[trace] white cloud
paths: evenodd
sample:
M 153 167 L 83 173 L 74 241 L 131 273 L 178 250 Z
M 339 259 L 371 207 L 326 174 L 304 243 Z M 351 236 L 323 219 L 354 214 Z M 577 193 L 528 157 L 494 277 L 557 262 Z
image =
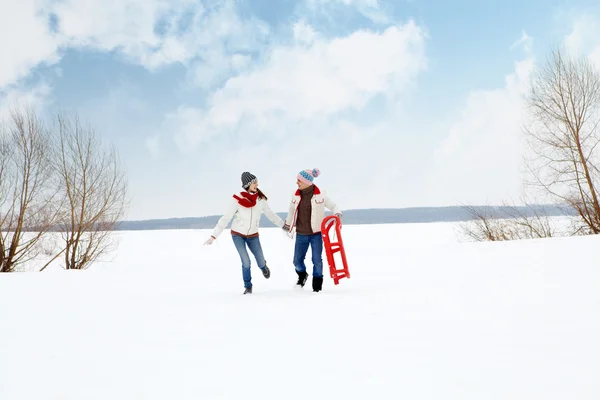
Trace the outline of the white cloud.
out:
M 50 5 L 47 10 L 57 15 L 59 33 L 64 44 L 75 47 L 83 47 L 87 46 L 104 50 L 112 50 L 118 47 L 126 54 L 142 53 L 145 48 L 159 45 L 159 40 L 153 30 L 155 22 L 161 13 L 166 11 L 165 3 L 157 0 L 105 0 L 101 2 L 94 0 L 65 0 Z M 182 3 L 176 3 L 176 7 Z
M 181 150 L 195 153 L 181 158 L 194 160 L 193 171 L 205 171 L 196 175 L 204 187 L 210 187 L 215 196 L 198 195 L 202 202 L 189 205 L 195 209 L 201 205 L 203 213 L 221 213 L 224 199 L 240 187 L 236 183 L 242 170 L 249 170 L 257 174 L 272 200 L 273 209 L 284 210 L 294 185 L 296 175 L 300 169 L 318 167 L 324 172 L 319 181 L 345 208 L 360 207 L 377 200 L 377 205 L 393 206 L 415 204 L 420 175 L 405 173 L 421 163 L 427 142 L 414 143 L 415 135 L 406 121 L 410 119 L 404 110 L 395 104 L 411 94 L 415 78 L 426 68 L 425 39 L 421 28 L 411 22 L 381 32 L 360 31 L 346 37 L 331 39 L 315 34 L 312 41 L 297 41 L 286 46 L 277 45 L 265 56 L 264 63 L 228 81 L 208 98 L 206 108 L 180 106 L 165 119 L 162 131 L 173 132 Z M 408 188 L 401 197 L 397 197 L 398 188 Z M 358 184 L 361 188 L 358 194 L 350 188 Z
M 16 82 L 27 75 L 30 69 L 42 62 L 52 64 L 58 61 L 57 50 L 61 40 L 52 35 L 49 29 L 47 15 L 38 12 L 38 0 L 21 0 L 19 1 L 6 1 L 0 2 L 0 53 L 2 57 L 0 64 L 0 89 Z
M 379 0 L 307 0 L 308 7 L 314 8 L 328 4 L 341 4 L 347 6 L 364 7 L 375 8 L 379 8 L 380 6 Z
M 42 112 L 47 104 L 48 106 L 48 99 L 51 91 L 51 87 L 43 82 L 31 87 L 9 87 L 6 91 L 2 92 L 0 90 L 0 120 L 4 119 L 8 116 L 11 109 L 15 107 L 24 106 L 28 106 Z
M 590 40 L 593 40 L 593 36 L 589 37 L 596 32 L 600 32 L 600 28 L 596 28 L 597 22 L 592 17 L 586 16 L 582 16 L 574 21 L 571 32 L 565 37 L 564 42 L 567 47 L 568 48 L 575 51 L 580 52 L 584 51 L 589 45 Z
M 232 54 L 216 43 L 212 48 L 203 51 L 203 58 L 194 62 L 189 72 L 191 76 L 191 80 L 197 87 L 208 89 L 218 86 L 222 81 L 231 76 L 234 76 L 247 69 L 250 65 L 252 60 L 250 56 L 242 54 Z
M 229 71 L 228 66 L 236 61 L 231 57 L 239 57 L 236 52 L 254 50 L 268 34 L 267 26 L 259 21 L 242 19 L 237 12 L 234 0 L 224 0 L 210 8 L 195 0 L 110 0 L 108 5 L 106 1 L 92 0 L 72 0 L 58 4 L 53 10 L 60 20 L 60 29 L 65 41 L 72 46 L 89 46 L 107 51 L 117 49 L 133 61 L 151 69 L 174 63 L 193 63 L 197 65 L 198 71 L 194 80 L 203 86 L 209 85 Z M 162 33 L 156 33 L 158 27 Z
M 352 7 L 369 19 L 376 23 L 385 24 L 391 22 L 388 15 L 382 8 L 382 3 L 378 0 L 307 0 L 306 4 L 311 11 L 319 11 L 327 13 L 328 9 L 333 7 L 333 11 L 331 13 L 333 18 L 335 14 L 335 7 L 343 6 L 346 7 Z
M 510 47 L 511 50 L 518 47 L 522 47 L 525 52 L 527 53 L 531 53 L 533 45 L 533 38 L 527 34 L 527 32 L 523 30 L 520 39 L 519 39 L 513 43 Z
M 242 19 L 238 14 L 233 1 L 225 0 L 221 6 L 211 10 L 195 8 L 189 29 L 180 32 L 181 21 L 172 19 L 160 43 L 155 50 L 147 51 L 140 56 L 140 63 L 151 68 L 169 63 L 178 62 L 189 65 L 192 82 L 203 88 L 210 88 L 218 84 L 230 75 L 238 73 L 248 66 L 250 59 L 247 53 L 257 51 L 270 33 L 269 28 L 261 21 L 250 19 Z M 190 18 L 183 14 L 176 17 L 179 19 Z
M 145 144 L 147 148 L 151 155 L 157 157 L 160 153 L 160 138 L 156 135 L 152 136 L 150 136 L 145 139 Z
M 505 86 L 494 90 L 477 90 L 469 93 L 463 112 L 458 120 L 449 128 L 447 137 L 436 150 L 433 170 L 429 179 L 431 190 L 429 197 L 435 199 L 434 204 L 498 204 L 505 200 L 519 202 L 521 196 L 528 194 L 524 182 L 523 156 L 525 151 L 522 133 L 522 128 L 526 117 L 523 96 L 528 88 L 530 72 L 536 67 L 531 54 L 533 39 L 524 31 L 521 38 L 512 44 L 511 49 L 522 46 L 529 58 L 516 62 L 514 72 L 507 76 Z M 568 50 L 581 54 L 586 54 L 600 66 L 600 26 L 596 17 L 584 16 L 574 21 L 570 32 L 564 37 L 564 43 Z
M 303 21 L 299 21 L 293 25 L 293 36 L 295 41 L 299 43 L 306 44 L 310 44 L 317 38 L 317 34 L 312 26 Z
M 520 173 L 522 151 L 521 132 L 524 107 L 522 97 L 528 87 L 529 77 L 533 67 L 533 59 L 529 58 L 516 63 L 514 72 L 506 77 L 505 87 L 493 90 L 477 90 L 470 93 L 463 112 L 459 119 L 450 129 L 447 137 L 436 150 L 432 173 L 429 180 L 431 190 L 430 197 L 439 205 L 500 203 L 504 200 L 518 200 L 521 195 L 521 187 L 522 177 Z
M 185 142 L 181 138 L 193 138 L 201 135 L 204 137 L 208 137 L 214 134 L 214 132 L 202 131 L 205 127 L 201 123 L 203 117 L 201 110 L 191 107 L 183 106 L 179 106 L 175 111 L 170 113 L 165 116 L 164 127 L 164 131 L 174 132 L 175 138 L 179 145 L 182 151 L 190 150 Z
M 238 71 L 243 64 L 238 53 L 255 50 L 269 33 L 266 25 L 258 21 L 242 19 L 238 14 L 233 0 L 223 0 L 209 8 L 198 0 L 24 0 L 17 2 L 4 2 L 0 4 L 0 54 L 7 55 L 0 64 L 0 88 L 14 83 L 28 75 L 32 68 L 44 63 L 57 63 L 60 59 L 60 50 L 67 48 L 85 48 L 104 51 L 118 51 L 131 61 L 152 69 L 173 63 L 181 63 L 199 66 L 200 71 L 195 81 L 206 86 L 228 72 Z M 50 17 L 56 20 L 56 32 L 50 30 Z M 214 70 L 207 74 L 205 65 Z
M 231 68 L 236 71 L 240 71 L 245 69 L 250 66 L 251 61 L 252 61 L 250 56 L 239 54 L 235 54 L 231 56 L 230 65 Z
M 295 176 L 301 169 L 318 167 L 323 173 L 316 181 L 317 185 L 327 190 L 344 209 L 370 207 L 397 207 L 418 205 L 422 192 L 422 181 L 424 165 L 424 154 L 430 151 L 428 142 L 416 138 L 417 134 L 407 122 L 410 118 L 404 110 L 391 109 L 382 113 L 380 122 L 368 123 L 354 121 L 349 117 L 331 118 L 320 116 L 291 123 L 285 118 L 270 119 L 265 127 L 271 133 L 261 134 L 254 125 L 242 125 L 239 129 L 240 135 L 228 134 L 224 140 L 213 141 L 191 157 L 184 157 L 194 161 L 191 181 L 201 182 L 186 210 L 179 209 L 181 215 L 189 215 L 200 207 L 203 214 L 218 214 L 224 211 L 224 199 L 229 198 L 233 190 L 239 190 L 239 174 L 247 169 L 258 176 L 262 187 L 269 197 L 271 206 L 278 211 L 286 210 L 290 196 L 295 189 Z M 204 194 L 207 187 L 212 191 L 210 197 Z
M 564 38 L 564 44 L 568 50 L 578 54 L 587 54 L 591 61 L 600 68 L 600 16 L 592 14 L 586 14 L 577 18 L 573 21 L 571 32 Z
M 359 111 L 377 96 L 385 96 L 389 101 L 399 97 L 408 90 L 415 77 L 427 66 L 424 51 L 424 36 L 422 30 L 412 21 L 404 25 L 391 27 L 380 33 L 368 31 L 357 31 L 346 37 L 330 39 L 317 37 L 310 43 L 296 43 L 286 46 L 275 46 L 265 58 L 266 62 L 239 76 L 229 79 L 224 86 L 209 97 L 207 109 L 195 109 L 180 107 L 174 114 L 169 116 L 167 125 L 172 129 L 173 125 L 179 126 L 175 137 L 182 149 L 193 150 L 199 144 L 221 134 L 251 131 L 255 134 L 270 132 L 277 136 L 285 133 L 272 129 L 274 121 L 284 120 L 286 124 L 296 124 L 304 120 L 334 116 L 347 111 Z

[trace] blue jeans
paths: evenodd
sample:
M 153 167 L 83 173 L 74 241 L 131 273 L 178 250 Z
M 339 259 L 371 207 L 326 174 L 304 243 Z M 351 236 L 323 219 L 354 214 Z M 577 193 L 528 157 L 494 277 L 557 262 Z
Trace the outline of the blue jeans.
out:
M 313 270 L 313 276 L 318 278 L 323 277 L 323 263 L 322 258 L 323 242 L 321 232 L 315 234 L 309 235 L 296 234 L 295 246 L 293 263 L 297 272 L 303 272 L 307 270 L 304 262 L 309 246 L 311 247 Z
M 253 254 L 257 262 L 258 266 L 261 270 L 265 268 L 266 264 L 261 245 L 260 240 L 258 236 L 248 238 L 237 235 L 232 235 L 233 242 L 240 256 L 242 264 L 242 270 L 244 286 L 246 288 L 252 287 L 250 267 L 251 265 L 251 261 L 246 247 L 248 247 Z

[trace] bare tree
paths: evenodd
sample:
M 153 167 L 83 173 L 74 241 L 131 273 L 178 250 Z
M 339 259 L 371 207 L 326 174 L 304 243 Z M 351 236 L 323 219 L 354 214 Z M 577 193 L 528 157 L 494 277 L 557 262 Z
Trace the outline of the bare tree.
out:
M 501 212 L 494 213 L 490 207 L 477 207 L 467 206 L 463 208 L 470 214 L 472 219 L 460 225 L 462 232 L 467 236 L 477 241 L 500 241 L 545 238 L 552 237 L 556 235 L 555 229 L 546 213 L 531 205 L 527 205 L 520 208 L 513 205 L 509 205 L 505 203 L 502 207 Z
M 51 150 L 51 136 L 41 120 L 32 108 L 23 106 L 11 109 L 8 122 L 3 122 L 0 134 L 0 272 L 12 272 L 19 266 L 35 258 L 43 251 L 40 245 L 41 238 L 52 229 L 57 217 L 57 211 L 60 200 L 56 187 L 52 185 Z
M 59 180 L 58 184 L 64 192 L 66 201 L 61 213 L 61 231 L 64 241 L 64 260 L 66 269 L 84 269 L 110 250 L 115 243 L 111 238 L 111 233 L 124 215 L 127 203 L 127 183 L 119 162 L 117 153 L 113 147 L 104 149 L 92 129 L 82 124 L 77 116 L 68 117 L 60 112 L 57 116 L 57 155 L 56 166 Z
M 461 232 L 475 241 L 498 241 L 509 240 L 511 239 L 507 233 L 507 229 L 504 225 L 502 220 L 497 218 L 490 213 L 483 210 L 483 209 L 470 206 L 465 206 L 464 208 L 470 215 L 472 220 L 460 223 Z
M 521 208 L 514 206 L 510 206 L 505 203 L 506 214 L 512 228 L 513 238 L 520 239 L 526 239 L 547 238 L 556 236 L 557 232 L 555 226 L 551 223 L 550 218 L 544 211 L 529 204 Z
M 564 51 L 554 50 L 548 58 L 546 64 L 534 73 L 531 89 L 526 98 L 530 119 L 523 130 L 532 156 L 527 165 L 532 178 L 529 184 L 540 189 L 558 203 L 566 204 L 577 211 L 581 222 L 573 233 L 592 233 L 596 234 L 600 232 L 600 196 L 598 192 L 599 163 L 597 146 L 600 142 L 600 74 L 587 58 L 568 56 Z

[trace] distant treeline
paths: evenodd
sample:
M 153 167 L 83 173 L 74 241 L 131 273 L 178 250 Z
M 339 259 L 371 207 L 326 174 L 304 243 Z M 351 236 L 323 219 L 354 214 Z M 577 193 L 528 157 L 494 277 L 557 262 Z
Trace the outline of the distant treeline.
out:
M 366 209 L 344 210 L 343 217 L 343 223 L 349 225 L 373 224 L 410 223 L 423 223 L 467 221 L 473 219 L 472 214 L 464 207 L 456 206 L 448 207 L 424 207 L 389 209 Z M 123 221 L 118 224 L 117 230 L 154 230 L 177 229 L 213 229 L 221 215 L 212 216 L 147 220 L 137 221 Z M 529 216 L 536 212 L 551 216 L 557 216 L 576 215 L 575 211 L 567 207 L 539 205 L 515 208 Z M 482 211 L 487 215 L 498 217 L 503 217 L 508 215 L 509 208 L 501 206 L 494 207 L 488 206 L 470 206 L 473 208 Z M 261 221 L 261 227 L 271 227 L 275 226 L 262 214 Z M 283 218 L 287 217 L 285 213 L 278 213 Z

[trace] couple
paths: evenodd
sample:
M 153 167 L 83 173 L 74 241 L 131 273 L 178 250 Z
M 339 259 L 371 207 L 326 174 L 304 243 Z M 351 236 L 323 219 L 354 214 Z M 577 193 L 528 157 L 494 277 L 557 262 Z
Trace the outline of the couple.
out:
M 239 195 L 233 195 L 234 200 L 228 210 L 219 220 L 210 238 L 204 244 L 211 245 L 227 226 L 232 219 L 231 234 L 235 246 L 241 258 L 243 278 L 245 290 L 244 294 L 252 294 L 252 286 L 250 268 L 250 258 L 247 251 L 246 245 L 253 254 L 265 278 L 270 278 L 270 272 L 263 254 L 258 232 L 261 213 L 265 213 L 269 220 L 289 234 L 296 230 L 296 238 L 293 262 L 298 278 L 297 285 L 303 287 L 306 282 L 308 275 L 304 261 L 309 247 L 311 247 L 313 268 L 313 277 L 312 286 L 314 292 L 322 291 L 323 273 L 321 224 L 325 216 L 325 206 L 341 219 L 341 209 L 313 183 L 314 179 L 320 175 L 320 171 L 316 169 L 299 171 L 296 182 L 298 189 L 292 197 L 287 217 L 285 222 L 269 207 L 266 196 L 258 187 L 258 180 L 252 173 L 244 172 L 241 177 L 243 190 Z

